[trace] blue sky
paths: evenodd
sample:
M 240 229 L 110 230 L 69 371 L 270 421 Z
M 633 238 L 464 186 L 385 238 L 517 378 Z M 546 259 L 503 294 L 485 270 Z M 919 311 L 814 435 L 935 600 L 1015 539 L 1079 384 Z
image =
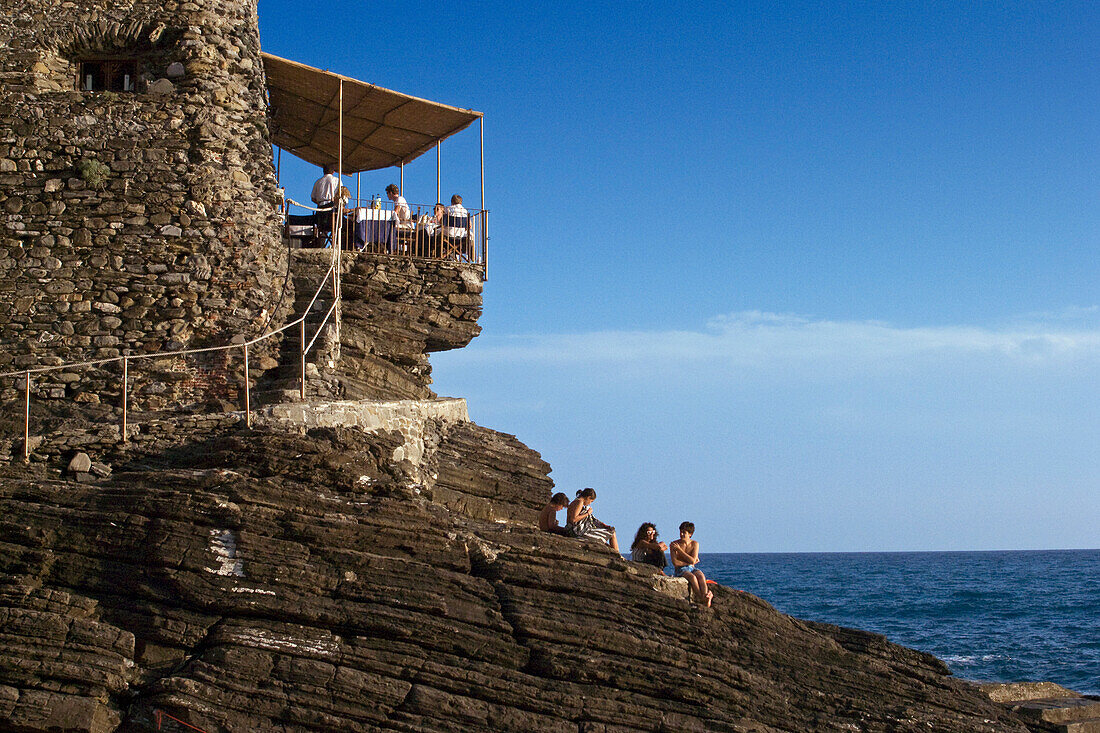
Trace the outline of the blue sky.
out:
M 310 6 L 283 0 L 259 0 L 263 50 L 407 93 L 485 112 L 486 194 L 492 236 L 482 335 L 464 350 L 432 356 L 437 392 L 466 398 L 475 421 L 515 435 L 545 456 L 559 489 L 597 488 L 596 512 L 628 538 L 642 521 L 654 521 L 669 540 L 682 519 L 694 520 L 704 552 L 1094 548 L 1100 511 L 1100 307 L 1096 245 L 1100 237 L 1100 7 L 1090 3 L 882 3 L 514 4 L 372 6 L 346 0 Z M 443 144 L 443 190 L 478 206 L 478 136 L 475 127 Z M 415 204 L 434 200 L 434 154 L 406 166 L 405 195 Z M 316 171 L 283 155 L 283 179 L 292 198 L 306 199 Z M 362 176 L 368 196 L 397 178 L 393 169 Z

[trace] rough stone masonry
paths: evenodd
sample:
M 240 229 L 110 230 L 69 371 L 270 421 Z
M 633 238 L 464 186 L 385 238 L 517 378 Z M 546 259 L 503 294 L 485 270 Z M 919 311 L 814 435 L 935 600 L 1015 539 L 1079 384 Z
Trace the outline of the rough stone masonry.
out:
M 111 2 L 107 0 L 0 0 L 0 187 L 0 372 L 68 362 L 230 343 L 235 335 L 257 336 L 267 323 L 281 323 L 293 300 L 288 284 L 286 248 L 281 245 L 254 3 L 229 0 Z M 163 361 L 135 375 L 135 404 L 158 407 L 225 385 L 226 353 Z M 119 366 L 49 373 L 35 382 L 35 398 L 69 398 L 91 403 L 119 392 Z M 83 90 L 82 72 L 109 61 L 129 73 L 131 91 Z M 7 379 L 0 396 L 12 398 L 18 385 Z

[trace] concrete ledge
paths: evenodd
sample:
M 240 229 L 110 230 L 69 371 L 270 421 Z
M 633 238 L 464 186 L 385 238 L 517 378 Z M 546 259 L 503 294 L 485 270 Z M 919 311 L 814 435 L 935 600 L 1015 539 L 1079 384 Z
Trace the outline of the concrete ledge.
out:
M 405 443 L 394 451 L 393 461 L 407 460 L 418 466 L 425 455 L 424 430 L 427 420 L 438 420 L 445 424 L 469 422 L 466 399 L 457 398 L 439 398 L 431 400 L 405 400 L 383 401 L 367 400 L 287 403 L 266 406 L 254 412 L 254 424 L 280 429 L 289 429 L 300 432 L 319 427 L 358 427 L 368 432 L 397 431 L 405 437 Z
M 690 587 L 686 578 L 657 575 L 652 575 L 651 579 L 654 591 L 679 599 L 690 598 Z
M 1079 693 L 1050 682 L 1016 682 L 1012 683 L 988 683 L 980 684 L 979 688 L 994 702 L 1003 703 L 1047 699 L 1080 697 Z

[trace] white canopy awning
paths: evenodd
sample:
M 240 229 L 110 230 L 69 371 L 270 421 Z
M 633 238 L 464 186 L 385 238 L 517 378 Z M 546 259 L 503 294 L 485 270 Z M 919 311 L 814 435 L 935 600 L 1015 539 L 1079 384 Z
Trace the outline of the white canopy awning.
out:
M 343 81 L 343 156 L 342 170 L 345 174 L 390 167 L 408 162 L 431 149 L 436 143 L 464 129 L 481 117 L 482 113 L 416 98 L 262 52 L 269 95 L 269 123 L 274 144 L 313 164 L 339 164 L 340 86 Z

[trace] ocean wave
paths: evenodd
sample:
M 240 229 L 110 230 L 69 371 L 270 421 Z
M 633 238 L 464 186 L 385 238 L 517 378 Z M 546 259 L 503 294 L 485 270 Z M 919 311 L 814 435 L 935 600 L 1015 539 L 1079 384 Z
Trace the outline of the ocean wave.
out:
M 1002 654 L 987 654 L 985 655 L 949 655 L 942 657 L 942 660 L 950 665 L 955 664 L 963 665 L 967 664 L 988 663 L 998 661 L 1013 661 L 1013 657 Z

